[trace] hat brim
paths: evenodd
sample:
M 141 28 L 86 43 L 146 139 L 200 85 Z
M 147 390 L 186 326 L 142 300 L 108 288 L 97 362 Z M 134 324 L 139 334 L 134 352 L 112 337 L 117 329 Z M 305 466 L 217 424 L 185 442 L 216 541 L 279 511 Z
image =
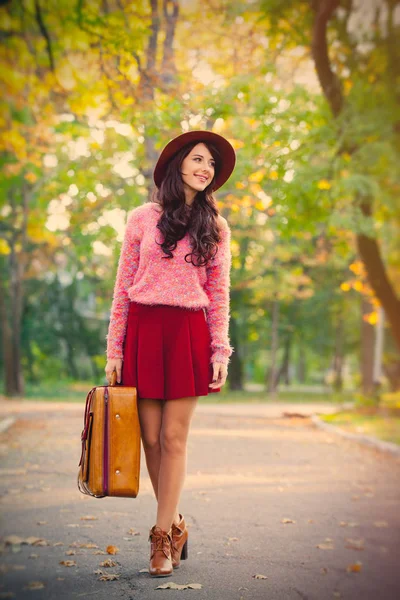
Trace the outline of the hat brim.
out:
M 205 142 L 211 142 L 216 146 L 221 156 L 222 162 L 221 169 L 216 178 L 214 184 L 214 191 L 221 187 L 229 178 L 234 169 L 236 161 L 236 155 L 233 147 L 230 142 L 220 135 L 210 131 L 197 130 L 184 133 L 172 139 L 163 149 L 159 157 L 154 170 L 153 177 L 155 184 L 159 189 L 165 175 L 168 163 L 173 156 L 185 145 L 196 140 L 198 143 Z

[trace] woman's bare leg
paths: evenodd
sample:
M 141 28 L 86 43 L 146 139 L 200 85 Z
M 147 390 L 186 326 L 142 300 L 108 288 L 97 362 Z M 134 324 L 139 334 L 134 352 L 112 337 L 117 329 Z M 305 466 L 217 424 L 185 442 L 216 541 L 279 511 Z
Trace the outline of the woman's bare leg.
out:
M 161 446 L 160 439 L 163 409 L 165 402 L 164 400 L 140 398 L 138 402 L 138 410 L 141 430 L 141 434 L 148 472 L 152 484 L 156 499 L 158 500 L 158 484 L 161 459 Z M 179 511 L 177 510 L 174 519 L 176 525 L 179 521 Z
M 161 456 L 160 434 L 161 430 L 162 416 L 164 400 L 140 398 L 138 402 L 138 409 L 141 431 L 142 442 L 146 460 L 147 467 L 156 498 L 158 498 L 158 481 Z
M 191 421 L 197 403 L 198 397 L 190 397 L 165 401 L 163 411 L 160 440 L 161 444 L 161 457 L 158 482 L 158 498 L 157 525 L 168 532 L 173 521 L 178 522 L 179 516 L 177 509 L 186 474 L 187 458 L 187 439 Z

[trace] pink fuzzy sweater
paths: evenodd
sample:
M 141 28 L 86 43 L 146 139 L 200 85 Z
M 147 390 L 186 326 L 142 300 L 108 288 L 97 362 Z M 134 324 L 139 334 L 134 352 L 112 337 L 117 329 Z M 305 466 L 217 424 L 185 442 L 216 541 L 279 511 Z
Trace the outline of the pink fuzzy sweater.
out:
M 107 359 L 123 358 L 123 345 L 125 334 L 130 300 L 147 305 L 160 304 L 180 306 L 195 309 L 204 308 L 211 339 L 211 362 L 230 363 L 229 358 L 234 350 L 230 345 L 228 332 L 229 326 L 229 301 L 231 254 L 230 245 L 231 233 L 227 221 L 221 217 L 221 241 L 218 246 L 218 252 L 206 266 L 196 267 L 190 262 L 185 261 L 184 256 L 192 251 L 188 233 L 182 240 L 178 241 L 176 249 L 172 251 L 174 258 L 163 258 L 164 252 L 155 242 L 163 243 L 163 236 L 156 226 L 162 210 L 157 203 L 148 202 L 132 210 L 129 216 L 119 261 L 113 297 L 107 340 Z

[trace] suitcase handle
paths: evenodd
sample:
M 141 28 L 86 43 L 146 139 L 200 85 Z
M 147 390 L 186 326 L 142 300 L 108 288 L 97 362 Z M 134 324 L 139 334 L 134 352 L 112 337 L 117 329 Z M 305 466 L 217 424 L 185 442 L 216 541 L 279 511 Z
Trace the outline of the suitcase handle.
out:
M 117 371 L 114 369 L 111 376 L 111 383 L 108 385 L 112 386 L 116 386 L 117 382 Z

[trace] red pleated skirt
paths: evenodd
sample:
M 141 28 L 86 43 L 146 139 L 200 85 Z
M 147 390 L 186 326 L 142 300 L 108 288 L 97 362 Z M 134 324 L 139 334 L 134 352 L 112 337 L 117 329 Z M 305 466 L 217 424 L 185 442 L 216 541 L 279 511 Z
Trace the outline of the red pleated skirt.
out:
M 161 305 L 147 305 L 131 301 L 129 308 L 127 327 L 123 346 L 122 385 L 136 387 L 138 398 L 150 398 L 167 400 L 206 395 L 210 393 L 219 392 L 221 388 L 209 388 L 213 375 L 211 360 L 211 339 L 204 309 L 193 310 L 177 306 Z

